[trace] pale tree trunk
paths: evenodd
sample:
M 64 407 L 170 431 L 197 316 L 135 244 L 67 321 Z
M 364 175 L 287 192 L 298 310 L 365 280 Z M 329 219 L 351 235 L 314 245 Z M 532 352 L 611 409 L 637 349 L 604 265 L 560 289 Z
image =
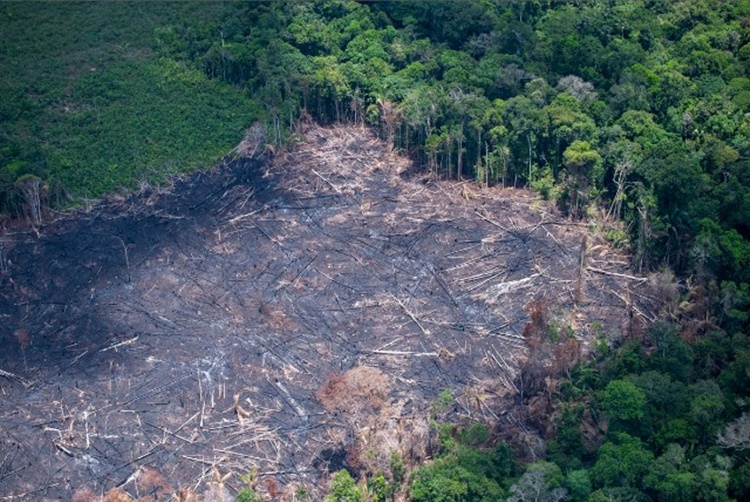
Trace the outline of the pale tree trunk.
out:
M 485 186 L 487 187 L 489 186 L 490 176 L 490 167 L 489 150 L 489 146 L 487 142 L 485 140 Z
M 395 134 L 401 118 L 400 111 L 395 104 L 388 100 L 384 99 L 377 99 L 381 114 L 381 120 L 389 150 L 389 152 L 394 150 L 395 146 Z
M 613 218 L 618 221 L 620 218 L 622 207 L 622 203 L 624 199 L 624 191 L 625 179 L 630 166 L 627 162 L 619 163 L 615 168 L 615 174 L 614 181 L 617 187 L 616 193 L 612 203 L 607 214 L 607 219 Z
M 36 177 L 31 177 L 16 183 L 24 198 L 26 212 L 31 224 L 35 227 L 41 226 L 42 222 L 42 213 L 43 209 L 42 198 L 43 185 L 40 179 Z
M 531 180 L 532 174 L 532 149 L 531 140 L 529 135 L 527 135 L 528 151 L 528 183 L 529 187 L 530 187 L 532 179 Z
M 462 171 L 463 149 L 463 139 L 461 136 L 458 140 L 457 164 L 457 180 L 461 181 L 462 177 Z
M 7 256 L 10 249 L 10 243 L 0 239 L 0 282 L 2 279 L 2 277 L 6 276 L 8 272 L 8 258 Z

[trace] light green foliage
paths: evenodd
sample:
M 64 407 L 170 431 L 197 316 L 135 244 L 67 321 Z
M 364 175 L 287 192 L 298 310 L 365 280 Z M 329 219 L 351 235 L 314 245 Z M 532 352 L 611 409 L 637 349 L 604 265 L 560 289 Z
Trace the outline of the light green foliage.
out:
M 403 484 L 405 480 L 405 467 L 402 456 L 395 449 L 391 455 L 389 465 L 390 477 L 386 477 L 382 472 L 378 472 L 368 480 L 367 485 L 370 499 L 375 502 L 384 502 L 387 500 L 392 500 L 395 495 L 403 488 Z
M 451 388 L 445 388 L 439 395 L 436 402 L 434 403 L 433 408 L 434 413 L 440 413 L 444 411 L 453 404 L 454 400 Z
M 334 474 L 329 489 L 329 494 L 325 497 L 325 502 L 363 502 L 365 499 L 364 495 L 356 485 L 355 481 L 351 476 L 347 470 L 343 469 Z
M 501 442 L 493 448 L 487 448 L 476 442 L 486 436 L 486 429 L 475 426 L 467 431 L 459 431 L 456 441 L 451 442 L 439 457 L 432 462 L 415 470 L 412 475 L 410 491 L 411 497 L 415 502 L 440 501 L 450 502 L 469 501 L 482 501 L 501 500 L 505 493 L 502 484 L 514 473 L 515 466 L 510 449 Z M 465 439 L 470 442 L 471 446 L 460 442 Z
M 370 497 L 373 502 L 385 502 L 392 491 L 391 487 L 383 474 L 380 473 L 368 480 L 368 490 L 370 494 Z
M 613 380 L 607 385 L 602 398 L 602 406 L 611 418 L 624 421 L 635 420 L 639 419 L 643 417 L 643 411 L 646 399 L 644 393 L 631 382 L 623 380 Z
M 237 493 L 236 500 L 238 502 L 258 502 L 260 499 L 256 493 L 252 489 L 248 488 L 243 488 Z
M 258 117 L 258 111 L 246 94 L 219 82 L 211 82 L 203 72 L 157 57 L 153 51 L 155 28 L 164 36 L 171 35 L 172 45 L 183 43 L 170 27 L 180 23 L 216 23 L 224 9 L 220 4 L 201 5 L 185 2 L 176 7 L 165 4 L 110 3 L 82 5 L 50 3 L 43 8 L 22 2 L 3 5 L 3 34 L 0 50 L 6 57 L 0 71 L 0 94 L 6 110 L 0 113 L 3 133 L 0 143 L 0 210 L 12 205 L 12 195 L 4 184 L 23 174 L 33 173 L 47 180 L 53 188 L 77 196 L 95 196 L 122 186 L 133 186 L 140 179 L 161 180 L 164 174 L 182 172 L 212 164 L 229 151 L 240 139 L 244 129 Z
M 390 465 L 391 477 L 395 485 L 400 486 L 403 481 L 404 481 L 406 470 L 402 456 L 397 452 L 399 451 L 394 450 L 391 455 L 390 461 Z
M 531 183 L 531 187 L 542 195 L 543 199 L 555 202 L 560 198 L 561 189 L 556 183 L 551 171 L 552 170 L 545 170 L 543 175 L 536 177 Z
M 583 502 L 592 491 L 592 484 L 588 472 L 585 470 L 574 470 L 576 471 L 571 471 L 566 475 L 565 484 L 571 499 L 575 502 Z

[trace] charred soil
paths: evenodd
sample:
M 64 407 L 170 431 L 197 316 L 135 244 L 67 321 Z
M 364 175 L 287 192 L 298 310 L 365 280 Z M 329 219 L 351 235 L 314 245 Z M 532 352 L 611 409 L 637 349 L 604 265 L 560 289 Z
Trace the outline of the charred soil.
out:
M 429 454 L 429 420 L 440 392 L 451 388 L 455 400 L 448 411 L 454 418 L 502 423 L 502 410 L 520 397 L 533 374 L 527 361 L 536 357 L 541 367 L 581 355 L 599 331 L 620 337 L 650 315 L 647 281 L 629 274 L 626 260 L 583 226 L 563 218 L 527 191 L 496 188 L 480 189 L 469 183 L 439 182 L 410 173 L 408 160 L 388 153 L 383 143 L 366 131 L 350 127 L 307 130 L 303 143 L 271 160 L 238 158 L 210 170 L 176 180 L 168 189 L 146 189 L 58 219 L 38 233 L 5 234 L 0 307 L 0 498 L 68 499 L 85 486 L 97 494 L 118 486 L 134 495 L 157 497 L 181 489 L 232 491 L 240 488 L 239 476 L 254 472 L 257 489 L 289 494 L 302 484 L 315 495 L 327 472 L 346 466 L 355 472 L 385 467 L 393 450 L 416 462 Z M 561 350 L 544 352 L 538 340 L 548 335 Z

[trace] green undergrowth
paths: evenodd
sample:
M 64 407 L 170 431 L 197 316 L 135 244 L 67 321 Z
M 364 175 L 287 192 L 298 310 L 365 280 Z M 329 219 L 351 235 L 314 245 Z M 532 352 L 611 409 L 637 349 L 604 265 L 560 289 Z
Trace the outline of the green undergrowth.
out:
M 186 171 L 209 165 L 219 159 L 238 143 L 249 119 L 257 115 L 256 105 L 246 95 L 215 80 L 209 80 L 200 72 L 166 59 L 148 59 L 114 66 L 85 75 L 74 84 L 68 111 L 64 111 L 56 122 L 49 124 L 50 141 L 46 146 L 49 177 L 60 182 L 78 195 L 97 194 L 122 186 L 130 186 L 140 178 L 159 179 L 162 175 Z
M 215 27 L 228 6 L 218 2 L 80 2 L 13 2 L 0 4 L 0 55 L 0 211 L 18 212 L 18 196 L 13 189 L 15 181 L 25 175 L 37 175 L 50 185 L 53 204 L 70 204 L 70 198 L 95 197 L 119 187 L 133 187 L 140 179 L 158 183 L 166 175 L 211 165 L 238 143 L 244 131 L 259 115 L 259 109 L 247 92 L 220 81 L 210 79 L 204 73 L 159 55 L 156 50 L 156 31 L 167 26 L 188 26 L 204 32 L 203 37 L 222 37 Z

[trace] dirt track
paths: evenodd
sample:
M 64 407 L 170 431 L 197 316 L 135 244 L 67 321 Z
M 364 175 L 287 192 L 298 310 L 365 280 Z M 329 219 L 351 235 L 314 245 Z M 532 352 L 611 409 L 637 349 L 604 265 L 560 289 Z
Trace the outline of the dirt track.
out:
M 6 236 L 9 260 L 0 295 L 0 445 L 0 498 L 68 499 L 83 485 L 99 493 L 116 485 L 134 494 L 164 494 L 180 487 L 233 491 L 241 485 L 237 478 L 256 467 L 259 491 L 292 493 L 302 483 L 315 494 L 322 472 L 344 466 L 373 469 L 386 463 L 392 449 L 416 460 L 427 453 L 429 413 L 440 392 L 449 387 L 456 398 L 452 416 L 495 422 L 505 399 L 516 394 L 516 374 L 527 353 L 523 332 L 529 320 L 525 309 L 533 299 L 543 301 L 558 326 L 571 326 L 584 348 L 599 328 L 617 337 L 637 315 L 648 315 L 647 299 L 635 294 L 642 282 L 628 275 L 625 261 L 581 227 L 563 219 L 527 193 L 409 177 L 407 160 L 387 156 L 380 141 L 354 128 L 309 130 L 305 144 L 272 162 L 244 159 L 175 182 L 168 192 L 147 190 L 49 224 L 39 237 L 32 233 Z M 217 474 L 234 473 L 222 487 L 215 484 Z

